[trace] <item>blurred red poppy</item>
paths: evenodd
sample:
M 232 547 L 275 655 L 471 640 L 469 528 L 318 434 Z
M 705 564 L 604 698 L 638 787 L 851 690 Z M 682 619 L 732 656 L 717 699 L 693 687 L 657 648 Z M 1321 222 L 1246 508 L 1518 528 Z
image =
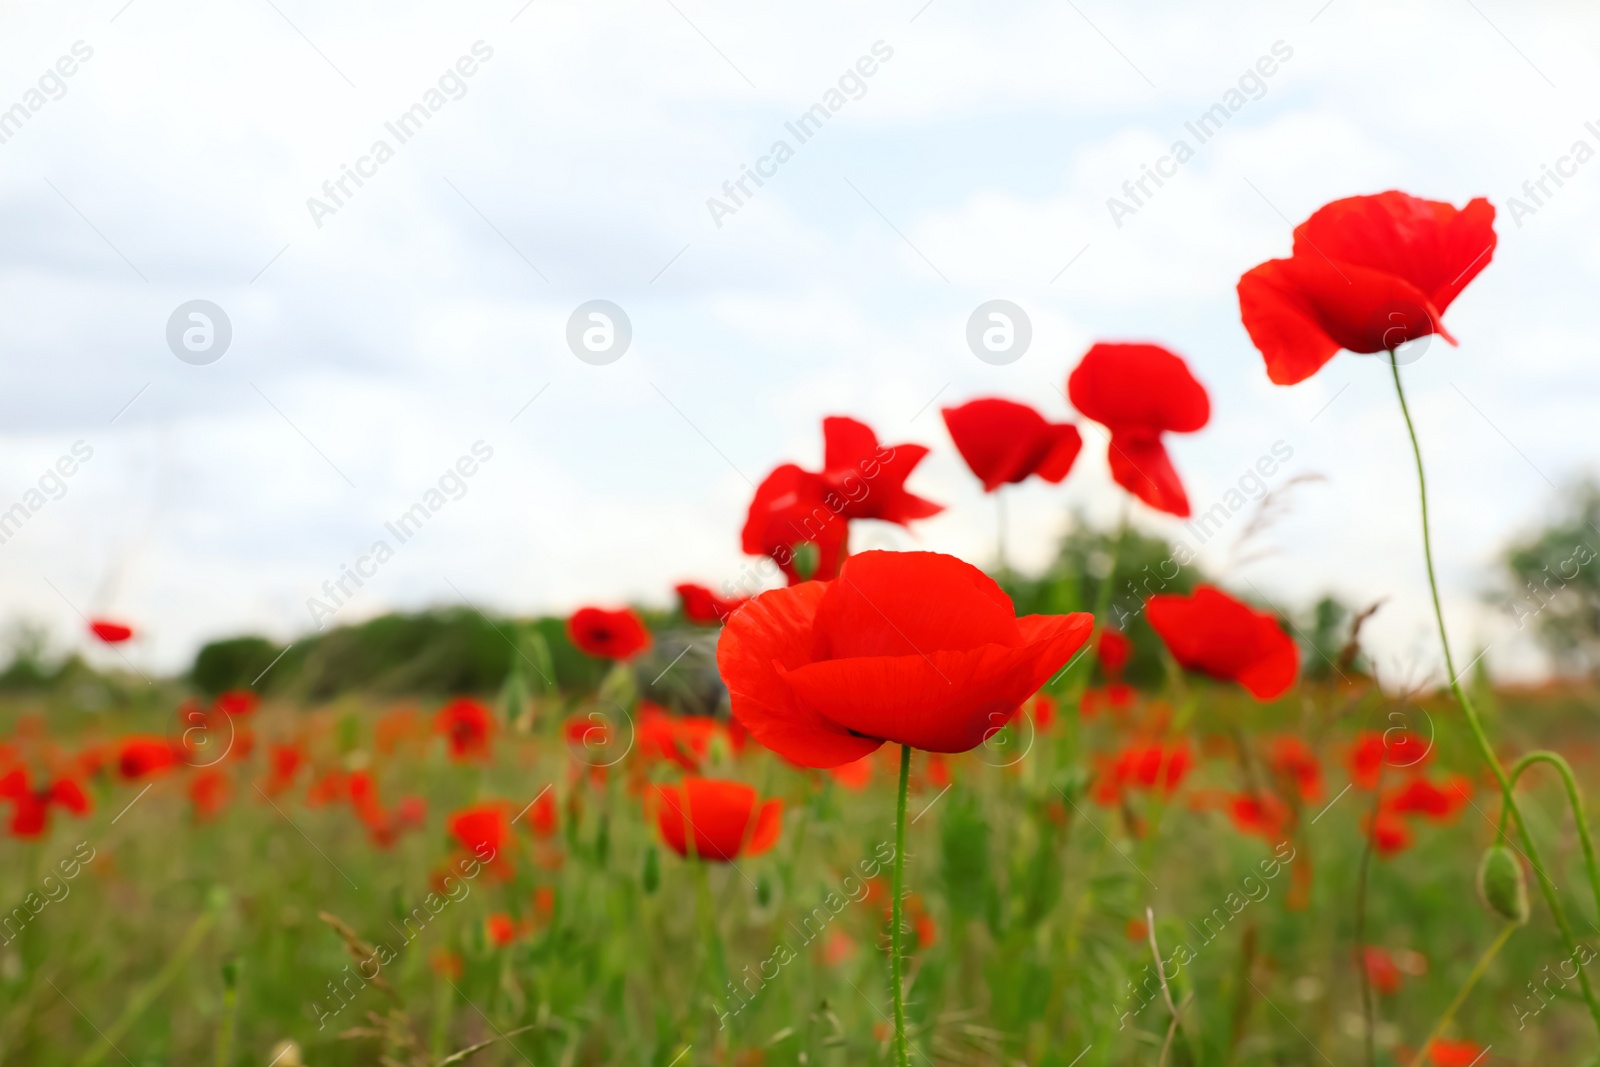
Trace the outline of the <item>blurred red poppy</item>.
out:
M 869 755 L 855 761 L 828 768 L 826 773 L 843 788 L 853 791 L 865 790 L 870 783 L 873 773 L 873 757 Z
M 1030 406 L 1002 399 L 984 397 L 941 412 L 954 444 L 971 470 L 983 483 L 985 492 L 992 492 L 1007 483 L 1020 483 L 1033 474 L 1050 483 L 1059 483 L 1068 475 L 1083 444 L 1078 428 L 1070 423 L 1052 424 Z
M 77 781 L 69 777 L 57 778 L 50 786 L 36 790 L 32 788 L 30 777 L 26 769 L 17 767 L 0 776 L 0 799 L 11 800 L 14 805 L 9 831 L 12 836 L 20 838 L 35 838 L 43 835 L 48 828 L 49 808 L 53 805 L 63 807 L 79 817 L 91 811 L 91 803 Z
M 1490 261 L 1497 242 L 1493 207 L 1485 198 L 1474 199 L 1463 208 L 1389 191 L 1337 200 L 1322 207 L 1294 231 L 1292 258 L 1269 260 L 1246 272 L 1237 283 L 1242 319 L 1249 336 L 1265 358 L 1269 377 L 1276 384 L 1294 384 L 1311 376 L 1341 349 L 1373 354 L 1434 333 L 1455 345 L 1440 316 L 1461 291 Z
M 1409 848 L 1413 844 L 1414 838 L 1411 828 L 1394 813 L 1380 809 L 1374 817 L 1367 817 L 1363 819 L 1375 848 L 1382 857 L 1392 856 Z
M 842 499 L 839 512 L 847 519 L 875 519 L 905 525 L 913 520 L 930 517 L 944 510 L 943 506 L 908 492 L 903 485 L 930 449 L 921 445 L 880 446 L 873 430 L 864 423 L 849 417 L 831 416 L 823 420 L 825 449 L 823 479 Z
M 1058 706 L 1057 701 L 1048 694 L 1040 692 L 1028 701 L 1025 708 L 1038 732 L 1045 733 L 1049 731 L 1057 718 Z
M 1415 778 L 1384 799 L 1386 809 L 1397 814 L 1417 814 L 1442 822 L 1454 819 L 1468 803 L 1472 792 L 1470 779 L 1460 775 L 1450 775 L 1440 786 L 1422 777 Z
M 118 760 L 118 773 L 123 779 L 131 781 L 164 773 L 172 768 L 177 761 L 172 744 L 165 739 L 152 736 L 130 736 L 121 742 Z
M 1151 507 L 1183 518 L 1191 514 L 1188 499 L 1162 441 L 1165 432 L 1194 432 L 1206 426 L 1210 414 L 1209 399 L 1203 386 L 1196 380 L 1181 357 L 1154 344 L 1094 344 L 1068 378 L 1070 400 L 1084 416 L 1105 426 L 1109 432 L 1108 461 L 1114 481 Z
M 532 803 L 527 816 L 529 827 L 536 838 L 547 839 L 555 836 L 559 827 L 559 812 L 555 795 L 548 787 Z
M 702 859 L 729 861 L 740 856 L 756 856 L 770 850 L 780 835 L 783 804 L 782 799 L 759 800 L 754 787 L 734 781 L 689 777 L 680 785 L 664 785 L 657 788 L 657 823 L 664 842 L 682 857 L 690 855 L 686 823 L 693 826 L 693 844 L 695 855 Z
M 571 642 L 584 653 L 593 657 L 617 660 L 626 660 L 648 649 L 652 642 L 650 632 L 636 614 L 628 609 L 613 611 L 592 607 L 578 609 L 568 620 L 567 631 Z
M 214 702 L 215 708 L 231 716 L 246 716 L 255 712 L 259 704 L 259 696 L 251 690 L 228 690 L 218 696 Z
M 1128 745 L 1106 760 L 1102 759 L 1092 794 L 1097 803 L 1107 806 L 1116 805 L 1125 789 L 1155 790 L 1169 796 L 1176 791 L 1194 764 L 1194 757 L 1185 740 L 1169 743 L 1158 742 Z
M 683 583 L 676 586 L 675 590 L 680 599 L 684 616 L 692 622 L 704 625 L 718 625 L 749 598 L 727 598 L 719 597 L 706 587 L 691 583 Z
M 232 794 L 232 782 L 226 773 L 216 767 L 205 767 L 195 773 L 190 780 L 188 792 L 194 811 L 195 821 L 200 822 L 209 821 L 222 811 Z
M 1255 610 L 1212 586 L 1200 585 L 1192 596 L 1156 595 L 1147 599 L 1148 620 L 1181 666 L 1221 680 L 1238 682 L 1258 700 L 1274 700 L 1293 686 L 1298 668 L 1298 650 L 1293 640 L 1283 632 L 1275 616 Z
M 95 618 L 89 621 L 89 628 L 92 634 L 103 643 L 112 645 L 126 642 L 132 639 L 134 635 L 134 631 L 130 626 L 106 619 Z
M 1120 631 L 1109 627 L 1101 630 L 1097 640 L 1096 649 L 1097 660 L 1101 668 L 1109 677 L 1118 678 L 1131 657 L 1133 648 L 1131 640 Z
M 1350 753 L 1350 774 L 1355 786 L 1366 789 L 1375 788 L 1384 765 L 1395 771 L 1420 770 L 1431 755 L 1431 744 L 1412 732 L 1401 728 L 1392 728 L 1381 733 L 1374 731 L 1361 731 Z
M 307 762 L 308 756 L 301 742 L 268 745 L 268 776 L 262 787 L 263 791 L 270 797 L 280 794 L 292 786 L 299 769 Z
M 1469 1040 L 1452 1040 L 1436 1037 L 1428 1048 L 1430 1058 L 1435 1067 L 1473 1067 L 1484 1059 L 1485 1048 Z
M 935 553 L 870 551 L 851 557 L 833 582 L 811 582 L 762 594 L 729 620 L 718 646 L 718 661 L 735 716 L 758 741 L 794 762 L 815 768 L 856 761 L 888 740 L 939 753 L 973 749 L 1010 720 L 1024 702 L 1088 640 L 1093 621 L 1088 614 L 1016 617 L 1009 597 L 985 573 L 955 558 Z
M 1269 764 L 1278 773 L 1293 782 L 1302 802 L 1313 803 L 1323 797 L 1321 766 L 1315 755 L 1303 739 L 1291 734 L 1272 738 L 1269 745 Z
M 458 698 L 446 704 L 435 715 L 433 726 L 435 732 L 446 737 L 451 759 L 457 762 L 475 759 L 487 759 L 490 754 L 490 744 L 495 731 L 495 722 L 491 711 L 480 702 L 467 698 Z
M 718 720 L 709 716 L 672 715 L 660 706 L 648 701 L 640 701 L 637 722 L 637 742 L 641 755 L 648 759 L 667 760 L 688 771 L 697 771 L 710 754 L 713 741 L 722 728 Z
M 746 554 L 770 556 L 792 584 L 809 579 L 827 580 L 836 576 L 848 547 L 848 521 L 838 511 L 843 499 L 833 492 L 822 476 L 788 463 L 773 470 L 758 487 L 741 534 L 742 549 Z M 816 549 L 813 573 L 802 575 L 795 558 L 798 546 L 809 543 Z
M 1283 802 L 1269 794 L 1255 795 L 1241 793 L 1229 798 L 1227 811 L 1236 829 L 1242 834 L 1259 836 L 1271 841 L 1278 841 L 1291 820 L 1290 812 Z
M 1380 994 L 1391 995 L 1399 991 L 1403 980 L 1402 974 L 1387 950 L 1376 946 L 1366 946 L 1363 953 L 1363 963 L 1366 969 L 1369 982 L 1374 990 Z
M 506 859 L 512 845 L 507 801 L 489 801 L 458 810 L 448 818 L 448 831 L 464 849 L 491 868 L 502 879 L 510 877 L 511 869 Z
M 519 931 L 516 923 L 508 913 L 496 912 L 488 916 L 485 921 L 485 936 L 490 945 L 497 948 L 504 947 L 510 944 L 517 938 Z
M 1135 692 L 1131 687 L 1123 683 L 1113 683 L 1104 687 L 1091 687 L 1084 692 L 1079 705 L 1080 719 L 1091 720 L 1095 718 L 1103 711 L 1108 711 L 1117 716 L 1124 716 L 1134 703 Z

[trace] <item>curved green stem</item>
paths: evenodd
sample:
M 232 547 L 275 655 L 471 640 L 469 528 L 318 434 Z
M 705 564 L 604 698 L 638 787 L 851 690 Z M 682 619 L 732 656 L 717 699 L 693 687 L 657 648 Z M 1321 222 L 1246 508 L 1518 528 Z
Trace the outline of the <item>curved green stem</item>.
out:
M 902 744 L 896 815 L 896 841 L 892 880 L 891 943 L 891 977 L 893 992 L 896 1055 L 898 1067 L 909 1067 L 904 1006 L 902 942 L 904 866 L 907 804 L 912 746 Z
M 1545 763 L 1555 767 L 1562 780 L 1574 818 L 1597 910 L 1597 918 L 1600 918 L 1600 869 L 1574 773 L 1566 760 L 1554 751 L 1542 750 L 1527 754 L 1514 764 L 1508 776 L 1510 786 L 1514 789 L 1522 774 L 1536 764 Z M 1499 833 L 1504 836 L 1509 809 L 1502 807 Z
M 1577 942 L 1555 886 L 1543 869 L 1536 843 L 1516 804 L 1510 779 L 1495 754 L 1476 711 L 1459 683 L 1448 641 L 1432 553 L 1426 484 L 1420 445 L 1402 386 L 1398 362 L 1390 350 L 1388 360 L 1413 451 L 1418 478 L 1425 560 L 1433 606 L 1452 693 L 1462 710 L 1481 755 L 1495 776 L 1502 790 L 1504 807 L 1515 817 L 1524 852 L 1534 870 L 1542 892 L 1570 953 L 1577 954 Z M 1578 975 L 1584 998 L 1598 1031 L 1600 1027 L 1600 1007 L 1586 973 L 1580 969 Z M 1600 900 L 1600 881 L 1595 881 L 1591 865 L 1592 887 Z
M 1515 922 L 1507 922 L 1489 947 L 1481 957 L 1412 1060 L 1411 1067 L 1421 1067 L 1430 1047 L 1438 1038 L 1464 1002 L 1489 965 L 1519 924 Z

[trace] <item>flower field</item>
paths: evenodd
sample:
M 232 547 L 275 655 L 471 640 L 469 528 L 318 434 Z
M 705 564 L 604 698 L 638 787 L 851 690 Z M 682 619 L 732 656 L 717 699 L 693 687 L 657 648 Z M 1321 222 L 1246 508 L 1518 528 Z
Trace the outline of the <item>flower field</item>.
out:
M 308 660 L 275 658 L 244 685 L 96 677 L 92 709 L 81 685 L 4 697 L 0 782 L 11 859 L 0 878 L 0 1061 L 19 1064 L 504 1065 L 1176 1065 L 1594 1063 L 1600 1008 L 1588 968 L 1600 930 L 1600 876 L 1583 807 L 1596 772 L 1586 727 L 1597 695 L 1579 682 L 1499 689 L 1454 647 L 1439 612 L 1445 674 L 1412 689 L 1376 674 L 1357 612 L 1329 644 L 1123 526 L 1104 535 L 1083 574 L 1029 576 L 932 552 L 851 551 L 852 523 L 917 524 L 943 508 L 907 486 L 932 445 L 883 442 L 866 422 L 835 415 L 821 425 L 822 467 L 777 464 L 754 491 L 739 543 L 761 568 L 753 585 L 682 583 L 670 613 L 599 604 L 575 610 L 554 635 L 524 621 L 483 619 L 512 652 L 500 684 L 437 694 L 295 688 Z M 1450 337 L 1441 316 L 1494 257 L 1494 211 L 1389 193 L 1334 201 L 1286 236 L 1293 254 L 1254 267 L 1238 283 L 1241 316 L 1272 383 L 1292 386 L 1348 352 L 1386 361 L 1413 449 L 1423 543 L 1397 546 L 1438 599 L 1424 477 L 1426 446 L 1411 423 L 1397 350 Z M 1068 493 L 1092 425 L 1129 508 L 1188 518 L 1182 442 L 1211 420 L 1210 394 L 1180 354 L 1158 343 L 1100 342 L 1060 369 L 1077 422 L 1001 397 L 967 397 L 941 410 L 949 443 L 989 494 L 1035 477 Z M 138 637 L 138 620 L 94 618 L 93 638 L 113 650 Z

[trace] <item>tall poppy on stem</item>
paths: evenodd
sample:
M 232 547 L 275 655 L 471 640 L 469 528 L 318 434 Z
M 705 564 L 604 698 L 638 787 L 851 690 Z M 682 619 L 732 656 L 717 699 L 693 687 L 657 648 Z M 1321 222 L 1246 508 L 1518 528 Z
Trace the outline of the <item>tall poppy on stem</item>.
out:
M 681 785 L 664 785 L 657 788 L 657 824 L 663 840 L 678 855 L 728 863 L 741 856 L 757 856 L 771 849 L 780 836 L 783 801 L 779 799 L 760 800 L 754 787 L 734 781 L 688 776 Z
M 973 473 L 983 482 L 984 492 L 995 494 L 999 525 L 999 557 L 1002 573 L 1005 569 L 1005 512 L 1000 489 L 1008 483 L 1021 483 L 1034 474 L 1055 485 L 1068 475 L 1081 449 L 1082 439 L 1077 427 L 1069 423 L 1053 424 L 1028 405 L 997 398 L 980 398 L 957 407 L 940 409 L 954 444 Z
M 567 629 L 568 635 L 573 644 L 586 654 L 594 657 L 621 661 L 630 659 L 649 648 L 652 642 L 650 632 L 636 614 L 628 609 L 610 611 L 594 607 L 584 607 L 575 612 L 568 620 Z
M 1449 687 L 1462 710 L 1479 753 L 1501 787 L 1504 816 L 1515 824 L 1521 843 L 1569 952 L 1578 952 L 1575 933 L 1513 792 L 1512 779 L 1501 764 L 1476 709 L 1461 686 L 1448 639 L 1432 551 L 1426 480 L 1420 444 L 1403 388 L 1397 346 L 1436 334 L 1454 343 L 1440 316 L 1473 278 L 1489 264 L 1497 243 L 1493 206 L 1481 197 L 1461 208 L 1391 190 L 1375 195 L 1346 198 L 1328 203 L 1297 229 L 1291 259 L 1267 261 L 1243 275 L 1238 287 L 1243 322 L 1276 384 L 1294 384 L 1311 376 L 1341 349 L 1362 353 L 1385 353 L 1416 466 L 1425 565 Z M 1600 1005 L 1585 970 L 1577 978 L 1593 1021 L 1600 1031 Z M 1574 781 L 1570 766 L 1558 753 L 1539 754 L 1540 760 L 1554 765 L 1567 783 Z M 1600 903 L 1600 870 L 1588 869 L 1592 892 Z M 1587 852 L 1592 852 L 1587 825 L 1573 804 Z
M 891 965 L 898 1061 L 907 1064 L 901 952 L 901 916 L 907 800 L 912 748 L 947 754 L 971 750 L 1005 726 L 1027 700 L 1088 640 L 1093 623 L 1089 614 L 1016 616 L 1012 601 L 990 577 L 963 561 L 938 553 L 869 551 L 845 560 L 837 580 L 802 584 L 761 594 L 730 618 L 719 639 L 718 664 L 730 694 L 732 714 L 758 741 L 795 763 L 825 769 L 858 760 L 888 741 L 902 745 L 896 817 Z
M 112 645 L 124 643 L 132 639 L 135 633 L 133 629 L 128 625 L 108 619 L 94 618 L 89 621 L 89 629 L 93 636 L 105 644 Z
M 1153 344 L 1098 343 L 1089 350 L 1067 380 L 1071 402 L 1086 417 L 1106 427 L 1109 434 L 1108 461 L 1113 478 L 1122 487 L 1151 507 L 1183 518 L 1190 515 L 1189 501 L 1162 441 L 1166 432 L 1197 432 L 1209 422 L 1210 410 L 1208 394 L 1180 356 Z

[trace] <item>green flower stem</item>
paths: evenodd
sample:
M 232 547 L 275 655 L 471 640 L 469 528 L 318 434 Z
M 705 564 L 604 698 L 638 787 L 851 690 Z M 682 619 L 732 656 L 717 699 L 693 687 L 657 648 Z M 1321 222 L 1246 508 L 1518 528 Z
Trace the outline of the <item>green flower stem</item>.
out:
M 891 943 L 891 976 L 894 1010 L 896 1057 L 898 1067 L 909 1067 L 904 1004 L 902 939 L 904 871 L 907 802 L 912 748 L 902 744 L 896 814 L 896 842 L 892 881 Z
M 1402 386 L 1398 363 L 1391 350 L 1388 355 L 1397 394 L 1412 446 L 1418 478 L 1425 560 L 1434 610 L 1452 693 L 1461 707 L 1479 751 L 1500 785 L 1505 809 L 1514 815 L 1524 852 L 1534 870 L 1543 894 L 1570 953 L 1577 955 L 1577 942 L 1555 886 L 1544 870 L 1535 841 L 1516 804 L 1510 779 L 1495 754 L 1475 709 L 1460 685 L 1454 665 L 1446 630 L 1431 546 L 1426 484 L 1420 445 Z M 1600 1028 L 1600 1007 L 1586 973 L 1579 969 L 1579 979 L 1584 998 L 1599 1032 Z M 1590 874 L 1592 889 L 1600 900 L 1600 884 L 1591 863 Z
M 1600 918 L 1600 870 L 1577 784 L 1571 767 L 1563 757 L 1553 751 L 1541 750 L 1526 754 L 1514 765 L 1509 775 L 1510 786 L 1514 789 L 1522 774 L 1538 763 L 1546 763 L 1556 768 L 1562 780 L 1575 821 L 1591 887 L 1595 897 L 1598 918 Z M 1509 809 L 1502 808 L 1499 835 L 1504 836 Z
M 1411 1067 L 1421 1067 L 1429 1049 L 1452 1019 L 1494 958 L 1519 924 L 1508 921 L 1489 947 L 1481 957 L 1412 1060 Z

